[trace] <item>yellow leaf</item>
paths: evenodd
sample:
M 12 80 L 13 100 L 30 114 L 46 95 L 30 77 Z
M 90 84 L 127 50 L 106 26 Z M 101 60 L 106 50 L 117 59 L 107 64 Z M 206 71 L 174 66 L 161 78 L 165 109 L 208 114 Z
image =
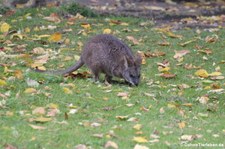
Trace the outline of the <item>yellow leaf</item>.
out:
M 58 109 L 58 105 L 53 103 L 50 103 L 48 106 L 48 108 L 53 109 Z
M 185 122 L 182 122 L 178 123 L 179 128 L 182 129 L 186 126 Z
M 212 77 L 218 76 L 221 76 L 223 74 L 220 72 L 213 72 L 208 75 Z
M 72 90 L 71 90 L 68 88 L 64 87 L 63 89 L 64 93 L 68 94 L 72 94 L 73 93 Z
M 35 117 L 34 121 L 37 122 L 43 123 L 48 122 L 52 120 L 52 118 L 40 117 L 36 118 Z
M 34 88 L 28 88 L 23 92 L 29 94 L 36 93 L 38 91 Z
M 143 137 L 142 137 L 135 137 L 134 136 L 133 141 L 140 143 L 145 143 L 149 141 L 145 138 Z
M 112 30 L 107 28 L 108 29 L 104 29 L 103 32 L 105 34 L 109 34 L 113 31 Z
M 128 118 L 128 116 L 116 116 L 117 119 L 122 120 L 127 120 Z
M 91 28 L 90 24 L 86 23 L 82 23 L 81 26 L 82 27 L 85 29 L 91 29 Z
M 52 34 L 49 38 L 49 41 L 52 42 L 59 42 L 62 38 L 62 34 L 60 33 L 56 33 Z
M 136 130 L 140 130 L 142 127 L 142 125 L 141 124 L 137 124 L 132 127 Z
M 24 31 L 27 33 L 29 33 L 31 31 L 29 27 L 26 27 Z
M 205 78 L 209 77 L 209 75 L 207 71 L 203 69 L 199 69 L 199 70 L 195 72 L 195 75 L 200 77 Z
M 160 67 L 158 68 L 159 72 L 169 72 L 170 68 L 171 67 L 163 67 L 165 68 Z
M 4 86 L 8 84 L 3 80 L 0 79 L 0 86 Z
M 15 70 L 14 72 L 14 76 L 18 79 L 23 79 L 23 74 L 21 70 Z
M 10 28 L 10 25 L 9 24 L 4 22 L 4 23 L 1 24 L 0 29 L 1 32 L 4 33 L 8 32 Z

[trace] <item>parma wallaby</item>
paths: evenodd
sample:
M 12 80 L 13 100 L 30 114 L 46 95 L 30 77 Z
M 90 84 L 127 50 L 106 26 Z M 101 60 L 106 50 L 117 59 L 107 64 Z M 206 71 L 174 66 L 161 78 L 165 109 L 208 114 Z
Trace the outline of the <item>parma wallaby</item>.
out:
M 140 55 L 138 55 L 134 56 L 132 52 L 128 46 L 120 40 L 117 38 L 111 35 L 105 34 L 101 34 L 93 37 L 85 44 L 80 58 L 76 64 L 72 66 L 65 70 L 53 71 L 46 71 L 46 73 L 53 74 L 57 74 L 64 75 L 72 72 L 78 69 L 85 64 L 91 71 L 96 82 L 97 80 L 98 82 L 100 73 L 104 73 L 105 75 L 105 81 L 110 82 L 113 76 L 125 79 L 125 81 L 131 83 L 129 84 L 138 86 L 140 79 L 140 73 L 141 63 L 142 59 L 141 59 Z

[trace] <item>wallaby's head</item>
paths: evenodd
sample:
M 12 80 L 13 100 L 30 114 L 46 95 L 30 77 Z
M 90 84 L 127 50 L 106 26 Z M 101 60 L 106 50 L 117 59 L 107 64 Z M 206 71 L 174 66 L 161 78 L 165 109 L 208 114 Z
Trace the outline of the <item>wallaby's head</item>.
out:
M 124 79 L 132 85 L 133 85 L 137 86 L 139 83 L 140 79 L 140 75 L 141 63 L 142 59 L 140 55 L 136 55 L 134 61 L 127 60 L 124 56 L 124 67 L 122 75 Z

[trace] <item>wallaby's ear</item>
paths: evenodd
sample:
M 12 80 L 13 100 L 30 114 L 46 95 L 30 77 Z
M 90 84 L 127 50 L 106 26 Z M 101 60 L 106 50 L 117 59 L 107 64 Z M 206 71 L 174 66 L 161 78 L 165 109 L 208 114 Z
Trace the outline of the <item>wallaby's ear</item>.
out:
M 141 65 L 142 63 L 142 58 L 141 54 L 137 53 L 135 56 L 135 64 L 137 65 Z

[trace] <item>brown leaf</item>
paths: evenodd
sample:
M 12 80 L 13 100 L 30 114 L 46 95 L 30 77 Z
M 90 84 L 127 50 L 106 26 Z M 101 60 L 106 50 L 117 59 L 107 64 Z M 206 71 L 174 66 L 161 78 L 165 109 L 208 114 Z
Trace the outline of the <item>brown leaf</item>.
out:
M 32 112 L 32 114 L 39 115 L 44 115 L 46 112 L 44 107 L 39 107 L 35 108 Z
M 76 145 L 74 149 L 88 149 L 86 145 L 82 144 L 78 144 L 80 145 Z
M 118 149 L 118 145 L 114 142 L 112 141 L 107 141 L 104 147 L 105 148 L 107 149 L 108 148 Z
M 43 126 L 39 126 L 30 124 L 28 125 L 34 129 L 41 130 L 43 130 L 47 128 Z
M 59 15 L 55 13 L 51 13 L 50 16 L 46 17 L 44 17 L 44 19 L 50 21 L 51 22 L 60 23 L 61 21 Z
M 134 45 L 138 45 L 139 43 L 139 41 L 132 36 L 127 36 L 127 39 L 133 42 Z
M 172 74 L 168 73 L 169 74 L 165 73 L 163 74 L 160 75 L 160 76 L 167 79 L 171 79 L 176 77 L 176 74 Z
M 177 59 L 178 59 L 184 56 L 189 53 L 191 52 L 188 50 L 182 50 L 180 51 L 175 51 L 175 53 L 174 58 Z

